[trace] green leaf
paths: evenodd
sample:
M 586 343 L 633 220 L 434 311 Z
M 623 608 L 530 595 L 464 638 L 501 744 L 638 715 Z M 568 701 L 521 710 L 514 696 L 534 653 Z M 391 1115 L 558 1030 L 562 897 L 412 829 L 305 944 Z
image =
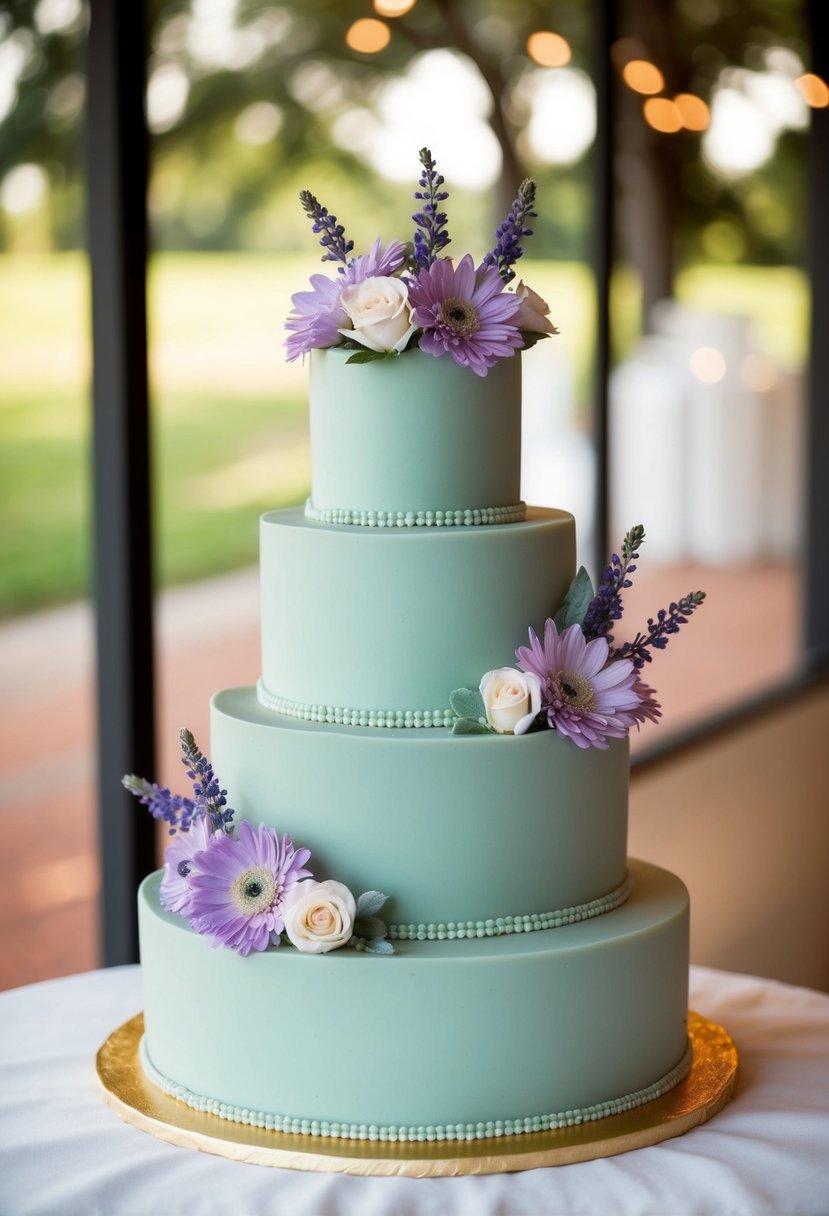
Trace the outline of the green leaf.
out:
M 356 936 L 368 940 L 385 937 L 387 930 L 385 922 L 379 918 L 373 916 L 359 917 L 355 918 L 354 929 Z
M 383 938 L 376 938 L 366 944 L 365 949 L 366 953 L 381 955 L 390 955 L 394 953 L 394 948 L 391 942 Z
M 346 360 L 346 364 L 363 364 L 384 359 L 387 357 L 387 352 L 380 352 L 367 349 L 358 350 Z
M 486 712 L 483 699 L 478 689 L 470 689 L 462 688 L 453 691 L 450 695 L 450 706 L 453 712 L 460 718 L 465 718 L 476 720 L 486 716 Z
M 522 335 L 523 343 L 522 350 L 528 350 L 541 340 L 549 337 L 549 333 L 542 333 L 531 331 L 522 331 Z
M 473 719 L 465 718 L 458 718 L 453 725 L 453 735 L 469 735 L 495 733 L 489 725 Z
M 371 916 L 377 913 L 387 901 L 388 896 L 378 891 L 368 891 L 359 896 L 356 903 L 356 913 L 358 917 L 363 916 Z
M 559 633 L 573 624 L 581 624 L 584 619 L 587 609 L 594 595 L 593 587 L 589 576 L 584 567 L 581 567 L 573 580 L 562 604 L 555 615 L 554 622 Z

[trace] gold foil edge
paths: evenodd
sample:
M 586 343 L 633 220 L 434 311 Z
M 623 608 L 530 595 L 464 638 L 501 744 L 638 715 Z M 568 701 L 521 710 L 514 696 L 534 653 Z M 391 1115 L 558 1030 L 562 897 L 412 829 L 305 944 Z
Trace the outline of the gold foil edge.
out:
M 736 1081 L 739 1060 L 736 1046 L 726 1030 L 691 1010 L 687 1027 L 693 1050 L 693 1061 L 688 1076 L 664 1096 L 631 1111 L 574 1127 L 512 1136 L 462 1142 L 371 1142 L 298 1135 L 255 1128 L 196 1111 L 159 1090 L 145 1078 L 137 1051 L 143 1031 L 143 1014 L 138 1014 L 111 1033 L 96 1055 L 96 1071 L 106 1101 L 124 1121 L 168 1143 L 250 1163 L 305 1171 L 373 1176 L 432 1177 L 500 1173 L 575 1163 L 617 1155 L 679 1136 L 712 1118 L 731 1098 Z

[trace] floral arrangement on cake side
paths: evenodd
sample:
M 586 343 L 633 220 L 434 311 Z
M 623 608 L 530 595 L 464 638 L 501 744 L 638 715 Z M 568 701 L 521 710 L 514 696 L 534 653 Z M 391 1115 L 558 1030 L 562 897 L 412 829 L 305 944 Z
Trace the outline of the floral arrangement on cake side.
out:
M 233 824 L 234 812 L 227 804 L 227 791 L 221 788 L 210 763 L 187 728 L 180 731 L 182 761 L 193 784 L 193 798 L 185 797 L 131 774 L 122 778 L 124 787 L 136 796 L 154 818 L 166 821 L 175 840 L 166 848 L 160 894 L 165 910 L 182 916 L 197 933 L 207 936 L 213 946 L 228 946 L 243 956 L 288 942 L 304 953 L 327 953 L 347 945 L 372 954 L 393 954 L 385 923 L 377 916 L 388 896 L 373 890 L 356 897 L 347 886 L 334 880 L 316 881 L 306 866 L 312 855 L 308 849 L 294 846 L 292 838 L 260 823 L 257 829 L 246 819 Z
M 446 229 L 447 214 L 441 209 L 449 195 L 428 148 L 419 151 L 422 171 L 415 197 L 421 208 L 412 216 L 416 227 L 411 243 L 394 240 L 384 250 L 378 237 L 367 254 L 352 257 L 353 241 L 346 239 L 344 228 L 310 191 L 301 191 L 300 200 L 325 251 L 321 260 L 337 262 L 338 278 L 311 275 L 311 290 L 292 295 L 293 310 L 287 321 L 286 358 L 291 362 L 317 348 L 344 347 L 355 350 L 346 363 L 362 363 L 396 356 L 414 347 L 435 357 L 447 356 L 483 378 L 495 363 L 557 331 L 549 319 L 549 306 L 521 280 L 513 288 L 507 287 L 515 277 L 514 264 L 523 256 L 522 239 L 533 234 L 527 223 L 535 216 L 535 183 L 529 178 L 522 183 L 508 216 L 497 229 L 495 244 L 478 266 L 467 252 L 457 262 L 442 253 L 451 240 Z
M 546 621 L 542 639 L 529 627 L 529 645 L 516 648 L 517 668 L 499 668 L 485 673 L 477 689 L 457 689 L 450 695 L 450 705 L 457 718 L 453 726 L 453 734 L 524 734 L 531 730 L 552 729 L 581 748 L 608 749 L 608 739 L 620 739 L 647 720 L 657 722 L 662 713 L 654 691 L 641 677 L 642 670 L 705 600 L 705 592 L 695 591 L 660 611 L 633 640 L 616 646 L 612 627 L 623 616 L 622 591 L 630 586 L 646 531 L 638 524 L 625 535 L 621 555 L 613 553 L 596 592 L 584 567 L 579 569 L 558 612 Z

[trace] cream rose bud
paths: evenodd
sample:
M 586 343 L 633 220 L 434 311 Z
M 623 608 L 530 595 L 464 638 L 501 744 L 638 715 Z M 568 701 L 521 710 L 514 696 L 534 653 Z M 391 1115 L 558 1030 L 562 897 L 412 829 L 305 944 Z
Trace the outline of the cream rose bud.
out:
M 515 287 L 515 294 L 520 297 L 522 301 L 517 314 L 513 322 L 522 331 L 546 334 L 555 334 L 559 332 L 549 319 L 549 305 L 534 291 L 525 285 L 521 279 Z
M 399 278 L 374 276 L 345 288 L 340 297 L 340 303 L 352 322 L 353 329 L 340 329 L 340 333 L 374 351 L 387 352 L 403 350 L 415 329 L 411 319 L 411 309 L 406 285 Z
M 350 890 L 344 885 L 333 880 L 318 882 L 310 878 L 296 884 L 290 894 L 283 912 L 285 930 L 291 943 L 304 953 L 325 953 L 345 945 L 353 935 L 353 927 L 356 914 L 356 902 Z
M 480 693 L 483 699 L 488 722 L 499 733 L 513 733 L 518 735 L 526 732 L 541 708 L 540 679 L 532 673 L 524 673 L 512 668 L 501 668 L 486 673 L 480 683 Z

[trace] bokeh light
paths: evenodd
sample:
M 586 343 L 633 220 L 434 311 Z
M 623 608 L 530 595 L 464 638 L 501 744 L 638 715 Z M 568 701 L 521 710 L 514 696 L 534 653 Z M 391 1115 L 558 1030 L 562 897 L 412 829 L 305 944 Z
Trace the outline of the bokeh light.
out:
M 643 114 L 646 121 L 653 129 L 662 133 L 674 133 L 680 130 L 683 125 L 679 110 L 674 102 L 666 98 L 648 98 L 643 104 Z
M 646 95 L 658 94 L 663 90 L 665 83 L 663 74 L 656 65 L 647 60 L 641 59 L 635 59 L 627 62 L 622 70 L 623 79 L 629 88 L 636 92 Z
M 796 79 L 795 83 L 808 105 L 814 108 L 824 108 L 829 106 L 829 87 L 823 79 L 813 73 L 805 73 Z
M 374 0 L 373 8 L 378 15 L 391 18 L 402 16 L 413 8 L 416 0 Z
M 536 31 L 530 35 L 527 41 L 527 53 L 538 64 L 543 67 L 562 67 L 569 63 L 572 57 L 571 47 L 564 37 L 551 31 Z
M 727 368 L 725 357 L 718 349 L 708 346 L 703 346 L 696 349 L 690 357 L 689 364 L 692 374 L 700 381 L 707 384 L 716 384 L 724 378 Z
M 703 99 L 693 94 L 681 93 L 675 96 L 674 101 L 682 126 L 689 131 L 705 131 L 710 124 L 710 109 Z
M 350 49 L 360 53 L 367 54 L 377 53 L 382 50 L 388 45 L 391 36 L 389 28 L 384 22 L 371 18 L 361 18 L 354 22 L 349 28 L 345 36 L 345 40 Z

